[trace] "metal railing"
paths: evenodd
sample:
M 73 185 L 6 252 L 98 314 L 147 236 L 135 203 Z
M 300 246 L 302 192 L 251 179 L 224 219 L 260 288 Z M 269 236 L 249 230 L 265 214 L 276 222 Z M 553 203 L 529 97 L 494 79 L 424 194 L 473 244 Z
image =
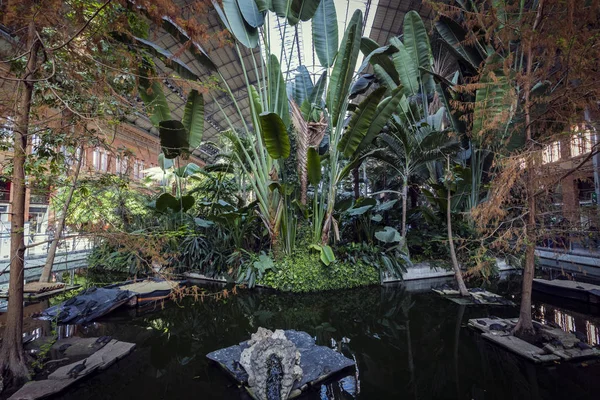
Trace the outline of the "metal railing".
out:
M 25 238 L 26 252 L 24 257 L 42 257 L 46 256 L 51 245 L 54 236 L 50 233 L 40 234 L 27 234 L 26 231 Z M 79 235 L 75 233 L 68 233 L 60 240 L 57 250 L 57 254 L 91 250 L 93 247 L 93 239 L 88 236 L 83 235 Z M 10 234 L 7 232 L 0 232 L 0 261 L 5 261 L 10 259 Z

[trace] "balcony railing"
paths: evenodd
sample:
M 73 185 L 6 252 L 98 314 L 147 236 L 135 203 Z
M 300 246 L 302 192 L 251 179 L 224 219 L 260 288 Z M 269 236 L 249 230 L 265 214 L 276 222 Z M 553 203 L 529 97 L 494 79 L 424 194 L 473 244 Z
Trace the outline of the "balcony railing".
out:
M 30 204 L 42 204 L 46 205 L 49 204 L 49 197 L 48 195 L 38 194 L 31 194 L 30 197 Z

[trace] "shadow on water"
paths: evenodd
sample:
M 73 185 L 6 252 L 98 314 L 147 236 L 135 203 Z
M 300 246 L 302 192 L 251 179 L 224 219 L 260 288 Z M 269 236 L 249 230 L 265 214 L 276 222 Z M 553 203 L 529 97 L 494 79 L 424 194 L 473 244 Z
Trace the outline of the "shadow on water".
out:
M 410 293 L 401 286 L 375 287 L 308 295 L 293 295 L 254 290 L 244 291 L 221 301 L 207 300 L 195 303 L 190 299 L 141 315 L 134 315 L 133 310 L 116 313 L 102 321 L 80 329 L 82 335 L 111 335 L 117 339 L 137 343 L 137 350 L 111 368 L 80 383 L 63 395 L 62 399 L 184 399 L 188 398 L 217 399 L 247 399 L 246 395 L 220 369 L 204 357 L 208 352 L 246 340 L 260 326 L 275 329 L 294 329 L 306 331 L 317 339 L 317 344 L 334 347 L 357 360 L 357 374 L 315 388 L 305 399 L 518 399 L 597 398 L 600 388 L 600 365 L 563 364 L 547 367 L 530 364 L 488 343 L 466 327 L 468 319 L 492 315 L 511 317 L 517 316 L 517 308 L 495 307 L 462 307 L 431 293 Z

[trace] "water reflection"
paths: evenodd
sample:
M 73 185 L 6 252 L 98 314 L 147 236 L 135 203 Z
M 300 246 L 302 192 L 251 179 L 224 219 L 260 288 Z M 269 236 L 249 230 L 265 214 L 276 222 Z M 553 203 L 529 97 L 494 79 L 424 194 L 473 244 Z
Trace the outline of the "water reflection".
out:
M 595 346 L 600 344 L 600 319 L 580 313 L 576 311 L 560 308 L 546 303 L 538 302 L 534 307 L 534 314 L 540 322 L 561 328 L 564 332 L 573 332 L 578 336 L 580 340 L 587 342 L 590 346 Z
M 204 357 L 208 352 L 246 340 L 260 325 L 269 329 L 295 329 L 305 331 L 316 338 L 317 344 L 332 347 L 357 361 L 357 371 L 314 388 L 305 398 L 310 399 L 484 399 L 532 398 L 549 399 L 573 397 L 581 399 L 594 398 L 600 389 L 600 380 L 590 378 L 600 375 L 598 364 L 584 368 L 579 365 L 567 364 L 546 367 L 530 364 L 482 339 L 465 327 L 468 319 L 486 316 L 513 317 L 519 312 L 515 307 L 462 307 L 429 293 L 411 293 L 401 287 L 372 288 L 308 295 L 290 295 L 248 290 L 224 300 L 193 303 L 190 299 L 140 316 L 133 310 L 119 312 L 79 333 L 85 335 L 110 335 L 121 340 L 138 343 L 136 351 L 113 367 L 81 383 L 64 395 L 65 399 L 195 398 L 212 399 L 244 399 L 248 397 L 220 369 Z M 536 302 L 536 314 L 554 319 L 557 308 Z M 576 315 L 568 314 L 575 318 L 574 326 L 579 330 L 588 328 Z M 593 327 L 596 343 L 598 339 L 597 323 L 588 318 Z

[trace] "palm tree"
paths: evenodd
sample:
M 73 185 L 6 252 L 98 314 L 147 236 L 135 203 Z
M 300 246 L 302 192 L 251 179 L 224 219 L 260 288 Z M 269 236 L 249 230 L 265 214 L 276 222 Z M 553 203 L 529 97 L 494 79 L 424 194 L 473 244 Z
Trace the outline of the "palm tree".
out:
M 449 136 L 449 132 L 441 129 L 442 121 L 443 107 L 438 112 L 419 125 L 412 125 L 405 122 L 398 116 L 394 116 L 390 124 L 389 132 L 380 134 L 379 142 L 385 147 L 381 150 L 375 152 L 374 157 L 386 163 L 402 178 L 402 226 L 401 233 L 402 237 L 406 238 L 406 223 L 408 187 L 411 182 L 422 182 L 432 177 L 435 162 L 444 160 L 448 154 L 453 154 L 461 148 L 459 142 Z

